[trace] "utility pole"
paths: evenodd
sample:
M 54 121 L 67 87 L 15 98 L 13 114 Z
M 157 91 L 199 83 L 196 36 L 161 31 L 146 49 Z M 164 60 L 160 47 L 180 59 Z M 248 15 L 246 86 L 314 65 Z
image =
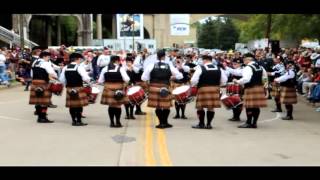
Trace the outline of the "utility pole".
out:
M 133 27 L 132 35 L 133 41 L 133 52 L 135 48 L 134 39 L 135 34 L 134 33 L 135 29 L 134 26 L 135 28 L 134 14 L 132 14 L 133 24 L 132 23 Z
M 270 37 L 271 30 L 272 20 L 272 14 L 268 14 L 267 17 L 267 26 L 265 38 L 269 39 Z
M 24 34 L 23 29 L 24 25 L 23 20 L 23 14 L 20 14 L 19 17 L 19 21 L 20 29 L 19 27 L 20 31 L 19 29 L 20 39 L 20 48 L 23 49 L 24 47 Z

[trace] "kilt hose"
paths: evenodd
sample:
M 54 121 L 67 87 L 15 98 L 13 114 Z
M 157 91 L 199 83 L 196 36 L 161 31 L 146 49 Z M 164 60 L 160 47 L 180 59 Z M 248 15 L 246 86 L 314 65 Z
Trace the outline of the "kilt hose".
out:
M 129 97 L 125 96 L 120 100 L 116 100 L 114 97 L 115 91 L 120 90 L 124 90 L 124 83 L 122 82 L 107 82 L 104 84 L 104 88 L 101 99 L 101 104 L 105 105 L 109 105 L 111 107 L 121 108 L 121 105 L 130 103 L 129 102 L 128 98 Z
M 295 87 L 287 87 L 281 86 L 281 90 L 280 101 L 282 104 L 290 105 L 293 104 L 297 104 L 297 96 Z
M 221 107 L 220 98 L 220 87 L 218 86 L 204 86 L 206 87 L 202 87 L 198 88 L 196 100 L 196 108 L 199 109 L 207 108 L 210 109 L 215 108 L 219 108 Z
M 30 91 L 30 95 L 29 104 L 40 105 L 47 106 L 51 104 L 51 101 L 52 93 L 49 89 L 49 83 L 43 80 L 32 80 L 31 88 Z M 44 89 L 44 93 L 43 96 L 39 97 L 36 96 L 35 88 L 40 87 Z
M 169 85 L 157 83 L 152 83 L 148 85 L 150 86 L 149 87 L 148 92 L 149 90 L 148 98 L 148 102 L 147 106 L 149 107 L 161 109 L 170 109 L 171 106 L 172 108 L 172 98 L 171 91 L 169 87 Z M 166 97 L 160 97 L 160 88 L 162 88 L 163 87 L 168 88 L 170 92 L 168 96 Z
M 244 103 L 244 107 L 247 108 L 254 108 L 267 107 L 267 102 L 266 100 L 264 86 L 262 85 L 258 86 L 250 87 L 244 89 L 244 97 L 243 95 Z
M 273 82 L 272 85 L 272 89 L 271 96 L 275 98 L 280 98 L 280 84 L 278 83 Z
M 83 107 L 88 105 L 88 97 L 86 93 L 86 91 L 85 93 L 83 87 L 67 87 L 66 94 L 66 107 L 75 108 Z M 74 99 L 70 97 L 69 93 L 73 88 L 77 90 L 78 92 L 79 97 L 78 95 L 78 97 Z

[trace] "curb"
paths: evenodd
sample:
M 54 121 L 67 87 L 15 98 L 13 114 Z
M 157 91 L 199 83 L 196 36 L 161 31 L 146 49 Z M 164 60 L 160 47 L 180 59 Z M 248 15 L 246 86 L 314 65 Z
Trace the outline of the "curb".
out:
M 21 86 L 23 85 L 20 83 L 14 83 L 13 85 L 12 83 L 10 87 L 8 87 L 1 85 L 0 88 L 0 92 L 2 90 L 6 90 L 14 88 Z

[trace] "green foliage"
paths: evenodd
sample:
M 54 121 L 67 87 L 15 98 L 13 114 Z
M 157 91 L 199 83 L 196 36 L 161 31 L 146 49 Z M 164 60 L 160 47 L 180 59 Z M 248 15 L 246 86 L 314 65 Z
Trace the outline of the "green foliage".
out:
M 213 20 L 212 18 L 208 18 L 205 22 L 204 24 L 198 24 L 200 23 L 193 25 L 197 27 L 197 35 L 198 47 L 209 49 L 217 48 L 226 50 L 234 48 L 234 44 L 238 41 L 239 34 L 237 29 L 234 24 L 230 18 L 222 18 L 218 17 L 217 19 Z
M 270 37 L 271 39 L 286 40 L 290 40 L 299 41 L 305 38 L 313 39 L 312 38 L 320 39 L 320 14 L 272 14 L 271 30 Z M 241 42 L 246 42 L 250 40 L 256 39 L 265 38 L 267 29 L 267 14 L 254 14 L 246 21 L 242 21 L 234 19 L 234 23 L 239 31 L 240 35 L 239 40 Z

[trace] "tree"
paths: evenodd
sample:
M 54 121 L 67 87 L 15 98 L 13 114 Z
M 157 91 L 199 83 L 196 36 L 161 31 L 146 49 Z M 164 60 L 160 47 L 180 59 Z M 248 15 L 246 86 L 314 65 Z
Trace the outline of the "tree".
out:
M 239 34 L 238 30 L 230 18 L 226 18 L 218 17 L 217 19 L 213 20 L 212 18 L 208 18 L 205 22 L 204 24 L 198 24 L 197 27 L 197 35 L 198 47 L 209 49 L 217 48 L 225 50 L 229 49 L 234 48 L 234 44 L 238 41 Z

